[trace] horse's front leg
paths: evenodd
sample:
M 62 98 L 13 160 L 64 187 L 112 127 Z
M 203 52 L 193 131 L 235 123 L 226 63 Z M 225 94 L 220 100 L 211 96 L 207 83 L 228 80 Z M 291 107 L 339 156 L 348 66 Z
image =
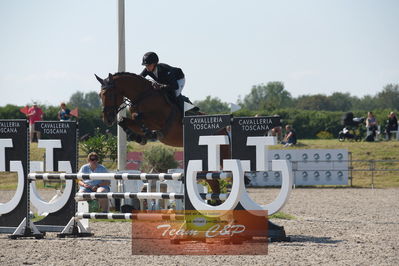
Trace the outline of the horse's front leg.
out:
M 155 130 L 149 129 L 145 123 L 144 114 L 140 112 L 141 113 L 136 112 L 131 110 L 131 116 L 134 121 L 139 127 L 141 131 L 139 132 L 144 135 L 147 140 L 154 140 L 152 141 L 160 140 L 164 137 L 161 131 L 159 130 Z
M 118 120 L 118 124 L 126 133 L 129 141 L 130 140 L 135 141 L 141 145 L 145 145 L 147 143 L 147 139 L 143 134 L 142 136 L 142 131 L 140 125 L 135 120 L 125 117 L 123 117 L 119 122 Z

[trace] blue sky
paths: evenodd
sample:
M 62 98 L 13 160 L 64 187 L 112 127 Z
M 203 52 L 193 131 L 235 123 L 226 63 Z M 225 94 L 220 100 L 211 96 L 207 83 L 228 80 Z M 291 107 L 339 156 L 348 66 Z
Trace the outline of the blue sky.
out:
M 273 81 L 282 81 L 293 96 L 321 93 L 328 95 L 336 91 L 350 93 L 357 96 L 378 93 L 387 83 L 399 83 L 399 1 L 393 0 L 314 0 L 288 1 L 250 0 L 246 1 L 226 0 L 203 0 L 199 1 L 169 0 L 138 1 L 126 0 L 126 71 L 140 73 L 142 55 L 148 51 L 157 51 L 161 61 L 182 68 L 186 76 L 186 85 L 182 93 L 194 100 L 202 100 L 208 95 L 219 98 L 225 102 L 236 102 L 239 96 L 243 97 L 250 92 L 252 86 Z M 37 101 L 44 104 L 58 105 L 62 101 L 68 101 L 71 94 L 79 90 L 84 92 L 99 91 L 99 85 L 94 77 L 94 73 L 104 77 L 109 73 L 117 72 L 117 0 L 58 0 L 1 0 L 0 5 L 0 89 L 2 94 L 0 106 L 8 104 L 24 105 Z

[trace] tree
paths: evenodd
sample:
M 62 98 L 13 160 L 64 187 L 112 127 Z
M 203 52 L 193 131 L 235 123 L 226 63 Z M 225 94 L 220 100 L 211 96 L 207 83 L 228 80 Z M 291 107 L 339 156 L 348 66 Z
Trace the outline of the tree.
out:
M 253 86 L 250 93 L 244 97 L 243 101 L 240 101 L 240 104 L 245 108 L 249 110 L 263 110 L 263 109 L 272 111 L 278 108 L 288 107 L 292 104 L 292 100 L 291 95 L 288 91 L 284 89 L 284 84 L 281 82 L 270 82 L 266 85 L 262 84 Z
M 101 107 L 101 101 L 99 96 L 98 93 L 93 91 L 93 92 L 86 93 L 84 99 L 88 109 L 97 109 Z
M 353 109 L 355 110 L 372 111 L 376 109 L 378 105 L 375 96 L 367 95 L 365 95 L 356 102 L 353 105 Z
M 73 107 L 85 108 L 85 104 L 84 93 L 79 91 L 73 93 L 70 98 L 68 105 L 69 105 Z
M 101 107 L 101 102 L 99 97 L 97 93 L 93 91 L 85 94 L 83 92 L 77 91 L 70 97 L 69 104 L 72 107 L 78 107 L 82 109 L 97 109 Z
M 395 110 L 399 110 L 399 84 L 387 84 L 383 89 L 383 91 L 379 92 L 376 96 L 376 103 L 378 104 L 378 108 L 380 109 L 384 109 L 385 108 Z
M 306 95 L 300 96 L 295 100 L 295 104 L 296 108 L 304 110 L 332 110 L 333 106 L 329 98 L 325 95 L 319 94 L 315 94 L 317 95 Z
M 351 97 L 349 93 L 345 93 L 335 92 L 330 96 L 328 96 L 329 101 L 331 104 L 332 111 L 341 111 L 345 112 L 346 111 L 350 111 L 352 107 L 352 101 Z
M 229 113 L 230 109 L 227 103 L 222 102 L 218 97 L 212 98 L 211 96 L 207 96 L 205 100 L 200 101 L 196 101 L 195 100 L 194 105 L 198 106 L 201 110 L 202 111 L 209 114 L 218 114 Z

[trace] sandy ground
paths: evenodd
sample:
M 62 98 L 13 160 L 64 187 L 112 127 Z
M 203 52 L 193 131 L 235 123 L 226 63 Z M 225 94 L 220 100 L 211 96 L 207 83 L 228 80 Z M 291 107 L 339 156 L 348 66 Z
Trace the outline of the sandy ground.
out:
M 294 189 L 283 212 L 296 216 L 295 220 L 286 220 L 276 219 L 272 221 L 285 227 L 286 232 L 291 238 L 292 242 L 269 243 L 269 255 L 235 256 L 131 256 L 130 223 L 114 223 L 102 222 L 90 223 L 95 236 L 90 238 L 72 239 L 58 239 L 54 233 L 48 233 L 44 240 L 29 239 L 9 240 L 6 235 L 0 235 L 0 265 L 84 265 L 126 265 L 235 265 L 310 265 L 314 264 L 331 265 L 399 265 L 399 189 L 313 189 Z M 249 189 L 251 197 L 259 203 L 265 204 L 278 193 L 278 189 Z M 1 197 L 7 193 L 0 192 L 0 202 L 4 202 Z

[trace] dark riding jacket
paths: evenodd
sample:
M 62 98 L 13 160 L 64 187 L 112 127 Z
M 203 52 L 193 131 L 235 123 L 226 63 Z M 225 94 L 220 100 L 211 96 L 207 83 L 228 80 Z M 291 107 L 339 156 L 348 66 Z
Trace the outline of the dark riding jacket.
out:
M 178 85 L 177 80 L 183 79 L 184 75 L 183 71 L 179 68 L 173 67 L 169 65 L 162 63 L 160 63 L 156 65 L 157 73 L 157 77 L 153 72 L 147 71 L 146 67 L 141 73 L 140 76 L 146 77 L 148 75 L 157 82 L 163 85 L 165 85 L 161 87 L 169 92 L 167 93 L 174 93 L 174 91 L 178 89 Z

